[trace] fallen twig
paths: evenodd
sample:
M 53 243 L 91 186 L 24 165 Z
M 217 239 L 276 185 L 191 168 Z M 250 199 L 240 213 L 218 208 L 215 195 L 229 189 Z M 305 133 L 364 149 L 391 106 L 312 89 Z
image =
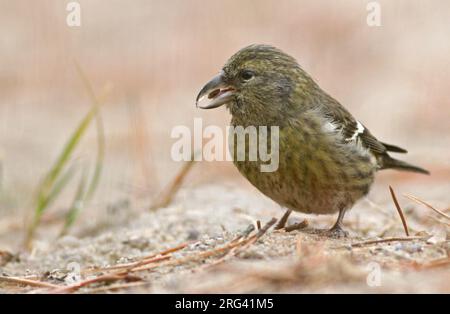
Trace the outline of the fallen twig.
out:
M 186 247 L 190 242 L 186 242 L 172 248 L 170 248 L 161 252 L 148 255 L 137 261 L 128 263 L 115 265 L 101 268 L 96 268 L 85 270 L 84 269 L 83 273 L 88 273 L 104 271 L 122 269 L 130 269 L 144 265 L 158 262 L 166 260 L 171 258 L 170 254 L 174 252 L 178 251 Z
M 286 223 L 287 222 L 289 217 L 292 212 L 292 210 L 290 209 L 288 210 L 287 210 L 279 221 L 277 225 L 276 225 L 274 229 L 277 230 L 279 230 L 285 227 Z
M 243 238 L 247 238 L 251 232 L 252 232 L 256 229 L 255 228 L 254 224 L 249 224 L 248 227 L 237 236 L 235 236 L 237 237 L 230 242 L 235 242 L 241 240 Z M 261 228 L 257 229 L 260 230 L 260 229 Z
M 149 264 L 167 260 L 171 258 L 171 256 L 167 255 L 163 256 L 159 256 L 154 258 L 148 259 L 148 258 L 133 262 L 124 264 L 120 264 L 106 267 L 99 269 L 91 269 L 86 272 L 97 272 L 102 271 L 117 270 L 122 269 L 126 270 L 130 270 L 134 268 Z
M 398 212 L 401 219 L 406 236 L 409 236 L 409 232 L 407 223 L 402 210 L 399 204 L 394 191 L 392 187 L 390 186 L 389 185 L 389 189 L 393 200 L 396 208 Z
M 153 258 L 157 256 L 162 256 L 170 254 L 183 249 L 188 246 L 191 242 L 185 242 L 181 244 L 171 248 L 165 250 L 159 253 L 155 254 L 151 254 L 147 256 L 143 257 L 146 259 Z
M 47 293 L 53 294 L 70 293 L 74 292 L 82 288 L 95 283 L 106 282 L 112 282 L 120 280 L 134 281 L 138 281 L 143 280 L 139 277 L 130 275 L 126 270 L 122 273 L 110 274 L 102 275 L 92 279 L 88 279 L 68 286 L 58 287 L 54 289 L 47 291 Z
M 57 288 L 60 286 L 49 283 L 35 280 L 34 280 L 23 278 L 16 277 L 0 276 L 0 282 L 7 282 L 12 283 L 29 286 L 38 287 L 53 288 Z
M 431 215 L 429 215 L 429 218 L 437 222 L 438 223 L 445 225 L 448 227 L 450 227 L 450 223 L 447 222 L 437 218 Z
M 226 253 L 230 250 L 236 247 L 240 247 L 241 250 L 247 247 L 257 241 L 277 220 L 273 218 L 256 234 L 242 241 L 232 241 L 228 243 L 221 247 L 208 251 L 184 257 L 179 259 L 168 261 L 159 265 L 149 265 L 133 269 L 133 271 L 140 271 L 152 269 L 158 266 L 174 266 L 189 262 L 195 261 L 200 259 L 204 259 L 220 254 Z
M 271 220 L 254 235 L 252 237 L 248 238 L 247 243 L 244 244 L 241 248 L 241 249 L 245 249 L 246 248 L 254 243 L 266 233 L 277 221 L 277 219 L 276 218 L 272 218 Z
M 209 268 L 213 266 L 215 266 L 222 263 L 231 257 L 236 255 L 240 250 L 239 249 L 243 250 L 253 243 L 263 235 L 267 232 L 270 227 L 274 225 L 277 220 L 273 218 L 262 228 L 258 228 L 258 233 L 254 235 L 246 240 L 241 241 L 239 246 L 235 246 L 228 251 L 225 255 L 216 261 L 210 264 L 204 266 L 206 267 L 203 268 Z M 230 242 L 231 243 L 235 243 L 236 239 Z M 247 230 L 245 231 L 247 231 L 251 228 L 247 228 Z M 247 237 L 248 235 L 251 231 L 247 233 Z
M 419 204 L 424 205 L 438 214 L 447 219 L 450 220 L 450 216 L 439 210 L 435 208 L 429 204 L 422 200 L 412 195 L 408 194 L 404 194 L 404 196 L 415 202 Z
M 288 232 L 290 232 L 296 230 L 300 230 L 306 228 L 309 224 L 309 222 L 305 219 L 302 221 L 285 227 L 285 231 Z
M 413 237 L 396 237 L 380 239 L 375 240 L 371 240 L 360 242 L 350 244 L 351 247 L 361 247 L 375 244 L 391 242 L 402 242 L 418 240 L 425 240 L 429 237 L 424 237 L 417 236 Z

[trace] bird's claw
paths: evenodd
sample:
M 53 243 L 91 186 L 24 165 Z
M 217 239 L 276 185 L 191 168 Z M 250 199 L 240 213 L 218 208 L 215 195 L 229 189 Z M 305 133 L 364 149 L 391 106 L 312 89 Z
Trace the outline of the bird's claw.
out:
M 346 238 L 350 235 L 349 234 L 347 231 L 343 230 L 341 226 L 339 225 L 335 225 L 330 229 L 326 231 L 325 232 L 324 234 L 329 237 L 332 238 Z

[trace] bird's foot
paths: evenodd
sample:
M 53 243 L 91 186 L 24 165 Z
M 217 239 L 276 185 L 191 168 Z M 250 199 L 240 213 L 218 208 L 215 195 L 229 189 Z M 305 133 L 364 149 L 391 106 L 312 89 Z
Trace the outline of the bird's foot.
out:
M 325 235 L 331 238 L 345 238 L 349 236 L 349 234 L 347 231 L 343 230 L 341 226 L 339 225 L 335 225 L 330 229 L 325 231 L 324 234 Z

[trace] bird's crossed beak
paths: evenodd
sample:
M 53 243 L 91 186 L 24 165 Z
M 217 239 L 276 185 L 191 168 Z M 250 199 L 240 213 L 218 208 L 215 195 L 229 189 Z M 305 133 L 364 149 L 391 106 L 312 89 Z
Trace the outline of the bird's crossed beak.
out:
M 209 109 L 216 108 L 229 102 L 233 99 L 236 90 L 231 86 L 224 81 L 224 77 L 223 72 L 221 72 L 206 84 L 201 90 L 198 95 L 196 99 L 196 107 L 203 109 Z M 206 96 L 208 100 L 205 104 L 201 104 Z

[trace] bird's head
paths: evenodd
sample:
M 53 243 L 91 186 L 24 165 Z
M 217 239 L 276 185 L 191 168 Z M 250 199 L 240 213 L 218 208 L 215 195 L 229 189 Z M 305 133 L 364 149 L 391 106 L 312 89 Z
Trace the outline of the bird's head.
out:
M 204 109 L 210 109 L 225 105 L 230 111 L 234 118 L 240 118 L 248 123 L 261 124 L 268 124 L 275 120 L 279 121 L 284 115 L 289 113 L 294 105 L 292 100 L 293 94 L 300 84 L 310 80 L 306 73 L 301 69 L 295 59 L 275 47 L 264 45 L 252 45 L 240 50 L 229 59 L 219 74 L 206 84 L 199 93 L 196 101 L 197 107 Z

